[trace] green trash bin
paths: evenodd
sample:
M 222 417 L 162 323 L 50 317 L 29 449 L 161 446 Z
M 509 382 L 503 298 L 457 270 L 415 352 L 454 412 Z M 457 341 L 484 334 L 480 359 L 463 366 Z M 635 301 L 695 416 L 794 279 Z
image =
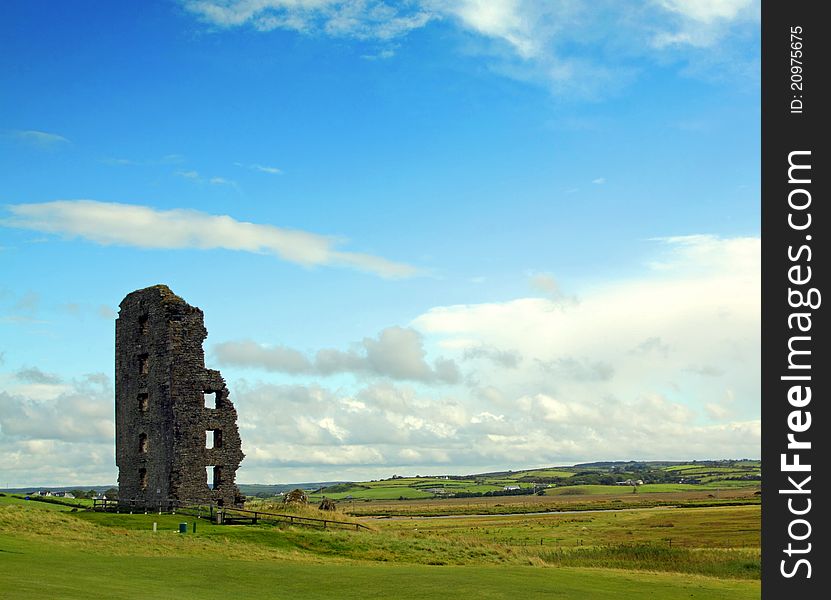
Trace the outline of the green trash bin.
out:
M 187 533 L 188 525 L 186 522 L 179 524 L 179 533 Z

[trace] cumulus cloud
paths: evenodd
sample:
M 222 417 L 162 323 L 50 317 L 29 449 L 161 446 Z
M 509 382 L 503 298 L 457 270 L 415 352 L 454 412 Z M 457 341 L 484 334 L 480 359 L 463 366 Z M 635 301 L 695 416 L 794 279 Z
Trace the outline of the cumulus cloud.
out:
M 670 393 L 674 401 L 694 408 L 699 419 L 707 418 L 701 407 L 729 387 L 736 393 L 735 413 L 748 421 L 758 418 L 760 328 L 760 242 L 758 238 L 724 239 L 703 235 L 655 240 L 657 256 L 638 277 L 581 290 L 581 303 L 565 306 L 545 298 L 523 298 L 497 303 L 437 307 L 413 320 L 413 325 L 446 348 L 469 347 L 475 343 L 498 348 L 515 348 L 536 371 L 526 368 L 494 375 L 483 369 L 477 373 L 477 386 L 499 389 L 501 395 L 528 394 L 528 388 L 570 402 L 595 403 L 610 395 L 626 401 L 656 393 Z
M 159 210 L 152 207 L 85 200 L 63 200 L 43 203 L 9 205 L 8 209 L 13 216 L 0 220 L 5 226 L 61 235 L 67 238 L 81 238 L 102 245 L 117 245 L 159 249 L 222 249 L 274 255 L 286 261 L 309 267 L 320 265 L 344 266 L 390 278 L 410 277 L 420 273 L 415 267 L 366 254 L 336 250 L 339 239 L 308 232 L 240 221 L 226 215 L 211 215 L 200 211 L 185 209 Z
M 246 455 L 237 479 L 251 482 L 361 479 L 400 474 L 473 473 L 499 469 L 613 459 L 672 460 L 760 455 L 760 238 L 723 238 L 699 235 L 654 239 L 654 255 L 637 275 L 580 288 L 580 302 L 565 306 L 547 297 L 516 298 L 502 302 L 436 307 L 415 318 L 409 327 L 390 327 L 345 349 L 325 348 L 314 353 L 242 341 L 219 344 L 213 350 L 224 366 L 255 366 L 266 379 L 272 373 L 304 375 L 303 381 L 291 384 L 229 378 Z M 0 396 L 0 451 L 19 468 L 10 478 L 45 477 L 44 462 L 64 481 L 98 482 L 115 469 L 112 463 L 112 385 L 103 374 L 70 382 L 37 367 L 14 367 Z M 356 379 L 309 379 L 343 373 L 355 373 Z M 427 350 L 440 347 L 443 357 L 437 361 Z M 424 384 L 457 382 L 447 388 Z M 470 377 L 460 378 L 459 363 Z
M 460 377 L 458 367 L 454 361 L 438 358 L 430 365 L 426 360 L 426 353 L 421 335 L 411 328 L 391 327 L 381 331 L 376 338 L 364 338 L 355 349 L 346 350 L 330 349 L 321 349 L 311 358 L 297 350 L 281 346 L 267 346 L 248 340 L 224 342 L 214 346 L 213 350 L 220 364 L 264 369 L 268 371 L 292 374 L 310 374 L 326 376 L 341 373 L 387 377 L 394 379 L 419 381 L 427 383 L 456 383 Z
M 0 453 L 4 458 L 4 482 L 12 486 L 114 483 L 116 478 L 113 449 L 114 437 L 113 405 L 114 395 L 111 379 L 103 374 L 91 374 L 75 379 L 67 380 L 36 367 L 23 367 L 7 377 L 0 377 L 0 413 Z
M 694 410 L 655 392 L 626 401 L 610 395 L 590 401 L 577 401 L 543 393 L 520 395 L 499 409 L 483 409 L 480 402 L 464 397 L 439 397 L 389 383 L 374 384 L 350 393 L 312 386 L 253 383 L 242 380 L 231 390 L 241 418 L 242 435 L 246 457 L 240 475 L 246 481 L 286 480 L 294 475 L 296 480 L 329 478 L 342 479 L 354 472 L 358 478 L 388 476 L 393 473 L 469 473 L 527 465 L 551 465 L 584 460 L 633 459 L 683 459 L 722 456 L 757 456 L 760 428 L 759 420 L 697 423 Z
M 246 452 L 258 459 L 245 467 L 256 481 L 255 473 L 307 475 L 311 472 L 336 478 L 388 476 L 392 473 L 480 472 L 500 468 L 614 459 L 667 460 L 760 455 L 759 385 L 760 247 L 759 238 L 721 238 L 703 235 L 654 240 L 655 258 L 635 277 L 579 290 L 582 302 L 564 307 L 547 298 L 522 298 L 499 303 L 436 307 L 412 321 L 430 345 L 442 347 L 450 360 L 462 360 L 474 377 L 448 395 L 436 394 L 437 389 L 381 381 L 358 389 L 248 384 L 235 389 L 241 413 L 257 414 Z M 494 369 L 494 359 L 507 349 L 522 357 L 514 367 Z M 301 455 L 316 462 L 314 469 L 301 465 Z M 304 369 L 317 360 L 303 357 Z M 285 444 L 268 441 L 275 433 Z
M 24 387 L 12 392 L 0 391 L 0 431 L 4 439 L 39 441 L 48 440 L 57 440 L 65 442 L 90 441 L 110 442 L 114 439 L 113 408 L 113 391 L 111 383 L 105 376 L 87 376 L 66 386 L 55 386 L 60 380 L 54 375 L 46 374 L 35 367 L 17 371 L 16 377 L 24 381 L 53 386 L 51 392 L 39 395 L 27 393 Z

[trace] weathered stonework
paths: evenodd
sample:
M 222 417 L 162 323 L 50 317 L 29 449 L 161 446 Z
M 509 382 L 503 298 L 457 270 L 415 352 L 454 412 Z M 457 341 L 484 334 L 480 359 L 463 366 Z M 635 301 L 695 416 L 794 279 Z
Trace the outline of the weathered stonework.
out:
M 173 500 L 181 502 L 212 502 L 226 506 L 242 504 L 243 498 L 235 483 L 235 474 L 243 457 L 236 413 L 223 378 L 218 371 L 205 368 L 202 344 L 207 335 L 201 310 L 188 304 L 163 284 L 128 293 L 121 303 L 116 326 L 115 404 L 116 420 L 116 463 L 119 468 L 119 498 L 121 502 L 134 500 L 146 505 Z

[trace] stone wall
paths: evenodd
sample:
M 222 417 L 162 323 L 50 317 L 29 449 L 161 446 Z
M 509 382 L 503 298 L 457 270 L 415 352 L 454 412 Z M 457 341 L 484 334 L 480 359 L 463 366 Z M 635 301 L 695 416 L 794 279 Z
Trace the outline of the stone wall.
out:
M 119 469 L 119 499 L 152 504 L 169 499 L 200 502 L 211 501 L 228 506 L 241 504 L 243 499 L 235 483 L 235 474 L 243 457 L 237 424 L 237 415 L 223 378 L 218 371 L 205 368 L 202 344 L 207 335 L 201 310 L 188 304 L 163 284 L 130 293 L 122 300 L 116 326 L 115 404 L 116 420 L 116 463 Z M 208 432 L 212 433 L 214 448 L 206 447 Z M 215 467 L 210 474 L 205 471 L 208 466 Z M 210 487 L 215 472 L 218 480 Z M 216 402 L 206 403 L 206 396 Z

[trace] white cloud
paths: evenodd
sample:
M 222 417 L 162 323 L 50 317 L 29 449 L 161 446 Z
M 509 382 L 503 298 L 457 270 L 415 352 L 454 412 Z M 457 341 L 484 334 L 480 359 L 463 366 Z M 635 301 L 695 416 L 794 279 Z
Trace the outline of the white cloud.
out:
M 382 1 L 364 0 L 358 2 L 342 0 L 185 0 L 184 5 L 187 10 L 197 15 L 206 22 L 221 28 L 240 26 L 251 26 L 260 31 L 284 29 L 307 33 L 323 32 L 331 36 L 375 40 L 389 40 L 402 36 L 415 29 L 421 28 L 434 17 L 430 12 L 420 9 L 417 3 L 408 3 L 404 5 L 388 4 Z
M 257 164 L 258 163 L 250 164 L 244 164 L 236 161 L 235 165 L 241 167 L 250 169 L 258 172 L 270 174 L 275 175 L 283 175 L 283 170 L 279 168 L 272 166 Z
M 457 17 L 464 27 L 488 37 L 500 39 L 508 43 L 518 55 L 524 58 L 532 58 L 540 54 L 546 41 L 538 29 L 540 14 L 534 4 L 522 2 L 518 0 L 458 0 L 450 2 L 437 2 L 431 4 L 438 10 L 443 10 Z
M 224 342 L 215 345 L 213 349 L 219 363 L 223 365 L 260 368 L 270 371 L 292 374 L 312 374 L 325 376 L 341 373 L 349 373 L 425 382 L 456 383 L 459 378 L 458 368 L 454 362 L 440 358 L 436 359 L 432 366 L 426 362 L 422 336 L 414 330 L 397 327 L 391 327 L 381 331 L 376 338 L 364 338 L 356 349 L 345 351 L 334 349 L 323 349 L 318 351 L 312 360 L 297 350 L 281 346 L 265 346 L 249 340 Z
M 228 185 L 233 187 L 237 187 L 237 183 L 235 181 L 225 178 L 216 176 L 210 177 L 203 177 L 197 170 L 180 170 L 174 172 L 174 175 L 194 182 L 199 184 L 220 185 Z
M 580 302 L 565 306 L 548 298 L 523 298 L 483 304 L 435 307 L 414 319 L 411 328 L 391 327 L 346 349 L 324 349 L 311 356 L 290 348 L 236 342 L 225 346 L 227 365 L 251 364 L 274 372 L 304 374 L 303 386 L 228 377 L 246 455 L 237 480 L 251 482 L 376 478 L 393 474 L 466 473 L 597 460 L 671 460 L 759 456 L 760 239 L 696 235 L 654 239 L 655 255 L 637 276 L 580 288 Z M 72 483 L 114 481 L 112 450 L 112 385 L 103 375 L 68 381 L 38 368 L 18 366 L 0 382 L 0 451 L 16 468 L 9 478 Z M 347 372 L 373 376 L 352 381 L 338 378 L 308 385 L 309 376 Z M 427 386 L 453 372 L 462 384 L 448 387 Z M 443 362 L 432 360 L 432 348 L 442 348 Z
M 514 349 L 527 359 L 525 368 L 500 373 L 496 376 L 483 369 L 476 375 L 479 387 L 499 390 L 499 396 L 531 397 L 540 393 L 571 405 L 600 406 L 613 397 L 634 410 L 639 398 L 660 395 L 670 402 L 691 409 L 694 422 L 715 414 L 703 408 L 729 386 L 736 392 L 735 413 L 749 422 L 759 417 L 760 242 L 758 238 L 721 239 L 710 236 L 687 236 L 658 240 L 660 255 L 639 278 L 608 283 L 581 291 L 581 301 L 565 307 L 549 299 L 523 298 L 500 303 L 436 307 L 414 320 L 413 325 L 447 349 L 479 343 L 491 348 Z
M 311 386 L 250 385 L 242 381 L 231 390 L 240 416 L 257 415 L 256 427 L 243 427 L 242 434 L 246 457 L 239 475 L 241 481 L 271 481 L 343 479 L 351 472 L 358 479 L 388 476 L 393 473 L 470 473 L 533 465 L 553 465 L 585 460 L 634 459 L 684 459 L 758 455 L 760 429 L 759 420 L 697 423 L 692 409 L 655 393 L 626 402 L 609 396 L 598 401 L 577 402 L 542 393 L 517 397 L 498 410 L 484 409 L 473 399 L 432 397 L 411 389 L 385 384 L 369 386 L 352 395 Z
M 755 0 L 657 0 L 657 4 L 666 10 L 701 23 L 710 23 L 717 20 L 732 20 L 738 18 L 746 11 L 754 6 Z
M 113 391 L 111 381 L 104 375 L 89 375 L 80 380 L 63 384 L 53 375 L 45 374 L 37 368 L 18 370 L 16 378 L 25 383 L 7 386 L 7 391 L 0 391 L 0 436 L 5 442 L 16 441 L 33 441 L 56 440 L 64 442 L 110 442 L 114 439 L 113 406 Z
M 35 130 L 16 130 L 11 132 L 11 137 L 23 143 L 42 148 L 53 148 L 62 145 L 72 143 L 68 139 L 63 136 L 53 133 Z
M 652 42 L 654 47 L 661 49 L 676 46 L 687 46 L 703 48 L 713 46 L 728 34 L 730 27 L 739 22 L 759 22 L 759 0 L 699 0 L 695 1 L 675 0 L 656 0 L 655 4 L 668 14 L 675 17 L 674 22 L 663 27 L 671 26 L 673 28 L 660 30 L 654 36 Z
M 741 27 L 758 28 L 758 0 L 645 0 L 623 3 L 612 0 L 562 0 L 546 2 L 535 0 L 416 0 L 404 3 L 388 3 L 378 0 L 184 0 L 184 7 L 205 22 L 222 29 L 248 26 L 260 31 L 285 30 L 381 42 L 382 48 L 377 54 L 362 54 L 364 58 L 388 58 L 394 54 L 389 42 L 438 21 L 455 25 L 460 35 L 459 52 L 482 57 L 494 73 L 548 88 L 552 93 L 591 97 L 609 94 L 635 80 L 642 62 L 666 64 L 667 58 L 683 64 L 691 60 L 707 64 L 748 63 L 748 54 L 722 52 L 720 43 Z M 707 56 L 701 56 L 699 50 L 713 49 Z M 735 66 L 732 72 L 753 71 Z
M 85 200 L 63 200 L 43 203 L 10 205 L 8 209 L 13 216 L 0 220 L 0 225 L 61 235 L 67 238 L 82 238 L 101 245 L 117 245 L 161 249 L 222 249 L 274 255 L 286 261 L 306 266 L 327 265 L 348 267 L 389 278 L 411 277 L 420 273 L 416 267 L 365 254 L 335 250 L 338 241 L 334 238 L 302 231 L 239 221 L 227 215 L 213 215 L 190 209 L 159 210 L 152 207 Z
M 266 415 L 247 438 L 260 462 L 243 466 L 246 480 L 261 480 L 266 472 L 282 479 L 314 473 L 316 478 L 376 477 L 399 473 L 470 473 L 503 468 L 614 459 L 671 460 L 758 456 L 760 451 L 759 389 L 760 249 L 759 238 L 722 239 L 711 236 L 686 236 L 655 240 L 656 257 L 638 277 L 581 289 L 581 302 L 564 307 L 549 299 L 524 298 L 498 303 L 436 307 L 412 321 L 430 347 L 442 347 L 450 359 L 464 362 L 466 387 L 454 387 L 450 396 L 436 394 L 434 389 L 381 382 L 358 389 L 268 385 L 238 386 L 235 392 L 240 414 Z M 512 368 L 494 368 L 494 358 L 513 351 L 522 357 Z M 297 456 L 313 456 L 314 468 L 302 465 Z M 269 443 L 274 436 L 284 440 L 290 451 Z

